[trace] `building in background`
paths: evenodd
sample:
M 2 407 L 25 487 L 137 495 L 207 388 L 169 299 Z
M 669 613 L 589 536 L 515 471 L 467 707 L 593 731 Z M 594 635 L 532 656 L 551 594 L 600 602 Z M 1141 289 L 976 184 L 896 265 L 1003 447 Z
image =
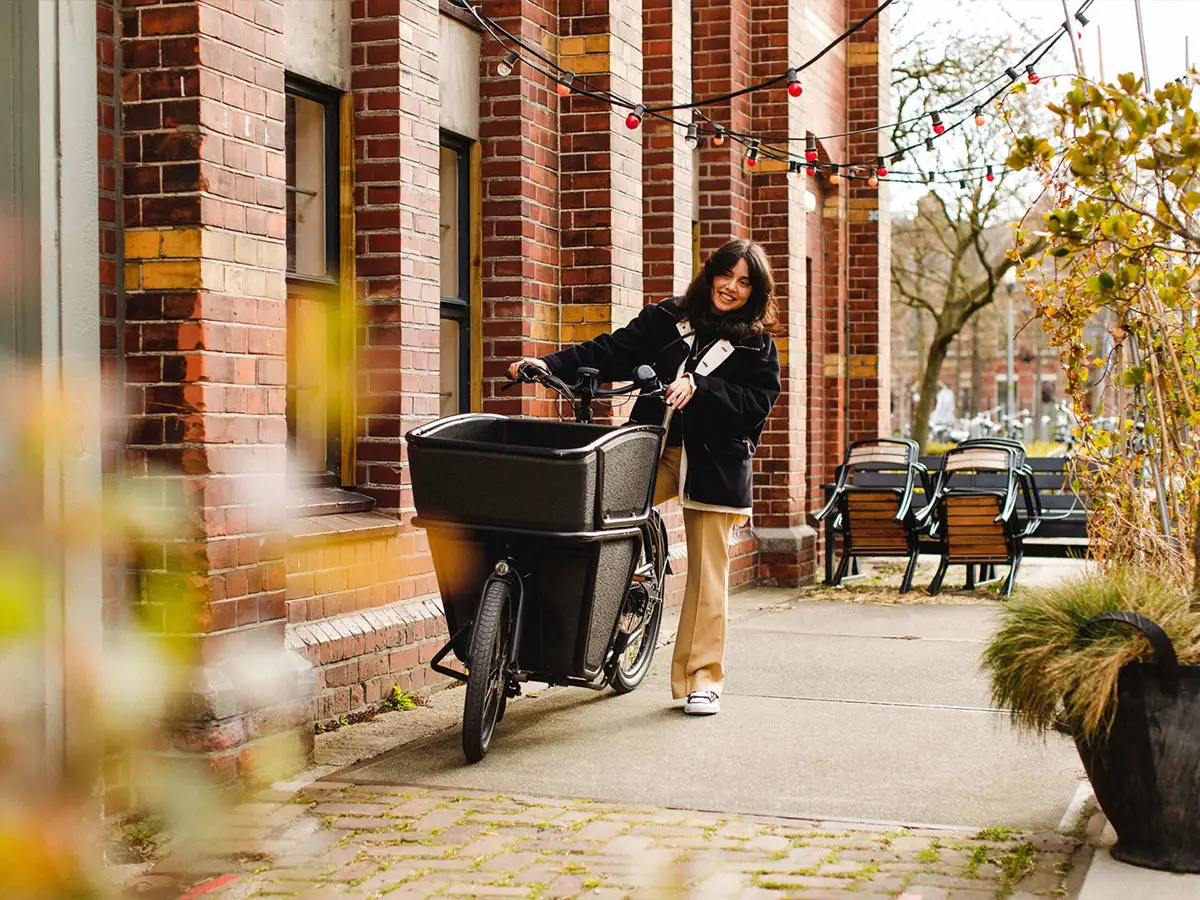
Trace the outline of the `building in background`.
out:
M 785 165 L 765 158 L 751 169 L 734 141 L 688 146 L 683 129 L 649 117 L 636 131 L 625 127 L 625 112 L 576 93 L 560 98 L 553 82 L 529 64 L 498 72 L 505 51 L 463 8 L 446 0 L 17 0 L 6 8 L 44 37 L 29 70 L 77 76 L 84 64 L 97 96 L 67 129 L 95 129 L 95 155 L 78 144 L 60 159 L 75 202 L 62 239 L 95 299 L 77 311 L 70 349 L 43 342 L 33 355 L 48 369 L 82 348 L 110 427 L 93 435 L 100 465 L 72 477 L 141 479 L 188 509 L 186 534 L 148 535 L 134 548 L 105 555 L 73 603 L 111 624 L 133 609 L 165 630 L 178 626 L 143 601 L 145 584 L 182 573 L 200 598 L 194 629 L 207 666 L 191 722 L 174 737 L 174 751 L 202 755 L 223 779 L 251 775 L 260 749 L 382 699 L 393 686 L 421 690 L 435 678 L 426 664 L 446 636 L 424 535 L 409 524 L 414 512 L 402 436 L 422 421 L 460 411 L 553 415 L 554 407 L 532 391 L 500 395 L 505 363 L 620 327 L 648 302 L 683 292 L 700 260 L 733 236 L 759 239 L 773 259 L 783 313 L 779 341 L 784 391 L 758 449 L 754 519 L 738 544 L 734 584 L 811 582 L 819 549 L 810 516 L 846 442 L 891 433 L 887 192 L 860 179 L 786 178 Z M 508 32 L 599 88 L 652 104 L 682 103 L 739 89 L 809 58 L 877 5 L 869 0 L 558 0 L 483 0 L 482 8 Z M 886 12 L 803 72 L 804 96 L 792 99 L 782 84 L 706 108 L 709 117 L 736 131 L 815 138 L 824 161 L 871 160 L 883 152 L 890 74 Z M 229 661 L 263 645 L 290 652 L 292 688 L 274 705 L 226 690 Z M 14 108 L 15 133 L 34 134 L 50 99 L 31 102 Z M 45 38 L 57 15 L 86 50 L 56 55 Z M 4 170 L 39 150 L 3 144 Z M 22 32 L 15 25 L 3 34 L 14 59 Z M 45 203 L 27 184 L 17 205 Z M 27 233 L 49 241 L 45 218 Z M 61 101 L 80 106 L 78 89 Z

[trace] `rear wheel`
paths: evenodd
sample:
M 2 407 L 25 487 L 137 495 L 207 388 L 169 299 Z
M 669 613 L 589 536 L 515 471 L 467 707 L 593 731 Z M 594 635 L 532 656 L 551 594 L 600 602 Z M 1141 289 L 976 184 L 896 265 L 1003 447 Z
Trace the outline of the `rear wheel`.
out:
M 643 563 L 649 565 L 653 574 L 650 580 L 631 583 L 628 601 L 636 592 L 644 591 L 644 609 L 640 623 L 628 636 L 615 661 L 609 683 L 615 692 L 623 694 L 630 692 L 639 686 L 648 673 L 657 644 L 662 618 L 669 545 L 665 526 L 657 510 L 652 510 L 647 530 L 650 539 L 645 542 Z
M 507 580 L 489 580 L 483 591 L 471 636 L 462 732 L 463 749 L 469 763 L 481 760 L 488 751 L 496 724 L 504 707 L 511 638 L 511 590 Z

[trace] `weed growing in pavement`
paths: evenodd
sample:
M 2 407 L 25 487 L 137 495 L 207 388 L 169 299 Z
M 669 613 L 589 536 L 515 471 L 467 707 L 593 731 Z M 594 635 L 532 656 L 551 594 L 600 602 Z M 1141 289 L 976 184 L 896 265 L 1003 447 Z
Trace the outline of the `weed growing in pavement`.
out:
M 1037 850 L 1032 842 L 1026 841 L 1013 846 L 1004 856 L 993 860 L 1000 870 L 1002 888 L 997 897 L 1001 898 L 1009 896 L 1013 885 L 1017 884 L 1020 880 L 1033 871 L 1037 856 Z
M 992 826 L 980 830 L 972 839 L 997 842 L 1005 842 L 1015 839 L 1016 833 L 1013 829 L 1003 826 Z
M 971 855 L 968 861 L 963 867 L 963 874 L 965 877 L 978 878 L 978 870 L 981 865 L 989 861 L 988 852 L 988 848 L 981 846 L 977 846 L 971 851 Z
M 940 861 L 940 855 L 941 843 L 939 838 L 932 838 L 928 847 L 920 851 L 916 855 L 916 860 L 923 864 L 934 864 Z

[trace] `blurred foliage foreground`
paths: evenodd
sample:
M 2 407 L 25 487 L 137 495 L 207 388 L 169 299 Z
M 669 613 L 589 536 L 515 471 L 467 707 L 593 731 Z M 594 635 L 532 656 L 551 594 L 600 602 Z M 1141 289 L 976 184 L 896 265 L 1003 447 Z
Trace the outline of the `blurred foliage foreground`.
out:
M 0 698 L 0 897 L 118 897 L 119 864 L 153 852 L 163 832 L 169 833 L 172 856 L 202 855 L 209 840 L 220 833 L 234 794 L 218 784 L 203 753 L 184 754 L 172 738 L 187 709 L 202 667 L 200 644 L 205 607 L 204 580 L 171 565 L 151 579 L 119 565 L 150 538 L 163 544 L 195 532 L 195 512 L 169 500 L 171 477 L 107 478 L 93 501 L 58 489 L 53 473 L 78 463 L 78 423 L 83 420 L 68 388 L 47 400 L 41 371 L 24 371 L 0 396 L 0 474 L 6 487 L 5 515 L 0 516 L 0 666 L 4 688 Z M 235 692 L 268 696 L 282 649 L 276 646 L 228 667 Z M 283 757 L 257 761 L 260 774 L 296 769 L 304 760 Z M 77 577 L 80 567 L 105 580 Z

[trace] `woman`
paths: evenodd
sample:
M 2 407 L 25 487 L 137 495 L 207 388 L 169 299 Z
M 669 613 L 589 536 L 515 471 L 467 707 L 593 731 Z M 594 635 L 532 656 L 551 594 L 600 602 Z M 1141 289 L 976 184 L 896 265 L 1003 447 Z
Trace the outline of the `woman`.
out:
M 685 295 L 645 307 L 630 325 L 539 359 L 525 358 L 509 366 L 513 378 L 522 362 L 536 365 L 573 384 L 578 367 L 598 368 L 602 382 L 628 380 L 636 366 L 649 363 L 668 387 L 664 397 L 640 397 L 631 414 L 631 422 L 657 424 L 668 421 L 668 436 L 657 474 L 655 506 L 678 496 L 683 507 L 688 559 L 686 587 L 672 663 L 671 684 L 674 699 L 686 698 L 684 712 L 697 716 L 719 713 L 727 616 L 729 549 L 732 530 L 750 517 L 752 461 L 765 422 L 780 392 L 780 367 L 772 333 L 776 318 L 774 282 L 765 250 L 755 242 L 735 239 L 712 255 Z

